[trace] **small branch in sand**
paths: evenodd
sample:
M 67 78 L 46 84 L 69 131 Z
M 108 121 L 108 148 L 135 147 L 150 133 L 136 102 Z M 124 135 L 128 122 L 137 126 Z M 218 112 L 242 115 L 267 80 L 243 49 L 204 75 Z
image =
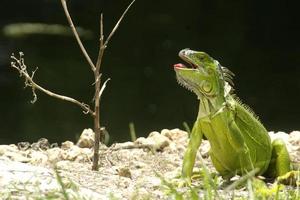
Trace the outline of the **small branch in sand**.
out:
M 34 103 L 37 99 L 36 90 L 38 90 L 46 94 L 55 98 L 70 102 L 79 106 L 82 108 L 85 114 L 89 114 L 93 117 L 94 123 L 95 142 L 94 145 L 94 156 L 92 167 L 93 170 L 98 170 L 99 150 L 100 139 L 106 137 L 100 137 L 104 135 L 104 129 L 100 125 L 100 100 L 107 83 L 110 79 L 108 78 L 101 86 L 101 79 L 102 75 L 100 71 L 101 66 L 103 58 L 104 52 L 111 38 L 114 34 L 118 28 L 122 20 L 132 5 L 136 1 L 133 0 L 124 11 L 112 30 L 108 36 L 106 40 L 104 40 L 103 25 L 103 15 L 101 12 L 100 21 L 100 29 L 99 50 L 97 59 L 96 64 L 94 64 L 86 50 L 81 40 L 68 10 L 67 0 L 61 0 L 61 3 L 68 22 L 79 46 L 81 51 L 88 63 L 94 75 L 94 86 L 95 90 L 94 97 L 94 110 L 90 109 L 90 106 L 73 98 L 58 94 L 50 91 L 42 87 L 33 81 L 36 70 L 29 75 L 28 71 L 23 58 L 24 55 L 21 51 L 18 58 L 14 55 L 11 56 L 12 61 L 11 66 L 19 72 L 20 76 L 25 78 L 25 87 L 31 87 L 34 99 L 30 102 Z

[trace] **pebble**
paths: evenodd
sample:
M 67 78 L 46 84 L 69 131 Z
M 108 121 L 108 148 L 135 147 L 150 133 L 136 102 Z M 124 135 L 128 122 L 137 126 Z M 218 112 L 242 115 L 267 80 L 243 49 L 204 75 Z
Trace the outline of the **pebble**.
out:
M 31 164 L 36 165 L 46 166 L 48 162 L 48 157 L 46 153 L 41 151 L 32 151 L 30 155 L 31 158 L 30 161 Z
M 0 145 L 0 193 L 6 190 L 4 186 L 11 185 L 11 181 L 28 180 L 28 177 L 34 177 L 32 181 L 39 181 L 39 187 L 48 191 L 53 189 L 50 179 L 55 178 L 53 171 L 42 167 L 38 168 L 32 165 L 37 165 L 49 167 L 49 163 L 56 163 L 56 167 L 60 169 L 60 172 L 69 173 L 67 177 L 78 175 L 77 181 L 84 187 L 79 190 L 83 191 L 86 188 L 92 188 L 93 191 L 97 191 L 95 199 L 108 199 L 110 193 L 121 199 L 129 199 L 130 196 L 135 197 L 133 193 L 136 192 L 140 194 L 157 194 L 156 198 L 163 195 L 157 188 L 162 185 L 160 180 L 153 171 L 163 174 L 165 178 L 170 179 L 176 178 L 181 172 L 182 159 L 188 139 L 188 134 L 184 131 L 177 129 L 164 129 L 159 132 L 155 131 L 150 133 L 148 137 L 140 137 L 134 142 L 119 143 L 110 148 L 104 146 L 100 146 L 100 168 L 98 172 L 91 171 L 91 162 L 93 154 L 93 150 L 91 145 L 92 137 L 91 129 L 85 129 L 82 134 L 83 135 L 76 144 L 70 141 L 63 142 L 60 148 L 51 146 L 47 140 L 40 140 L 32 146 L 26 143 L 18 145 Z M 293 161 L 299 161 L 300 155 L 300 131 L 294 131 L 289 134 L 281 132 L 270 132 L 271 139 L 280 138 L 286 142 L 288 149 L 292 146 L 290 154 Z M 204 161 L 209 168 L 213 170 L 213 165 L 206 163 L 211 160 L 205 158 L 210 147 L 208 141 L 204 140 L 201 145 L 200 151 Z M 148 147 L 158 152 L 153 153 L 140 149 L 144 146 Z M 199 157 L 196 162 L 196 166 L 201 166 Z M 51 183 L 47 189 L 46 183 Z M 90 196 L 82 192 L 85 197 Z M 137 195 L 136 199 L 140 199 Z
M 61 144 L 61 149 L 66 150 L 70 149 L 73 145 L 74 147 L 74 143 L 70 141 L 66 141 Z
M 47 150 L 46 152 L 48 157 L 49 162 L 54 163 L 55 163 L 61 160 L 62 158 L 62 150 L 60 148 L 56 147 L 57 148 L 52 148 Z
M 78 141 L 76 145 L 82 148 L 92 148 L 94 145 L 94 135 L 95 135 L 92 129 L 84 129 L 80 136 Z
M 134 143 L 137 144 L 147 145 L 148 146 L 155 151 L 161 151 L 167 146 L 169 146 L 170 142 L 169 138 L 163 135 L 158 132 L 154 131 L 155 132 L 151 132 L 147 138 L 141 137 L 137 139 Z

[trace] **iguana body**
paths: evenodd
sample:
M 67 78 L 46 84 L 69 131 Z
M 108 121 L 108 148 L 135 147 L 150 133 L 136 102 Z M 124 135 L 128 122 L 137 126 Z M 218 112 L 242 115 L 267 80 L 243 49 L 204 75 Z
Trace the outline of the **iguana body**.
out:
M 190 181 L 197 151 L 201 143 L 203 135 L 207 138 L 211 146 L 209 154 L 216 169 L 224 178 L 229 178 L 237 174 L 242 175 L 255 169 L 257 175 L 266 174 L 273 177 L 281 176 L 287 173 L 291 170 L 290 158 L 284 143 L 280 140 L 271 141 L 267 131 L 264 127 L 254 115 L 254 114 L 231 95 L 233 73 L 226 68 L 221 66 L 218 62 L 205 53 L 184 49 L 178 55 L 192 67 L 189 68 L 182 64 L 178 64 L 174 65 L 175 72 L 179 83 L 196 94 L 200 102 L 198 116 L 191 133 L 189 143 L 184 158 L 182 172 L 182 177 Z

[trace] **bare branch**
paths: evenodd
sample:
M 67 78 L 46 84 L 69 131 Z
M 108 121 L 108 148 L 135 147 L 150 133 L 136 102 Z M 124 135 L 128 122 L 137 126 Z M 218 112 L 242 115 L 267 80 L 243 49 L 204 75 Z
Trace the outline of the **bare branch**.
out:
M 95 81 L 92 85 L 94 85 L 99 81 L 100 81 L 102 74 L 100 73 L 97 77 Z
M 69 13 L 67 5 L 66 0 L 61 0 L 61 3 L 63 8 L 68 21 L 70 26 L 77 41 L 78 45 L 79 45 L 81 50 L 85 57 L 91 67 L 92 71 L 95 71 L 96 69 L 95 65 L 94 64 L 88 54 L 83 44 L 82 43 L 78 33 L 74 25 L 71 17 Z
M 94 126 L 95 137 L 94 152 L 92 170 L 98 170 L 99 150 L 99 145 L 101 136 L 100 125 L 100 110 L 99 112 L 101 96 L 105 88 L 107 83 L 110 79 L 107 79 L 103 84 L 101 88 L 101 77 L 100 68 L 102 63 L 103 55 L 108 43 L 115 32 L 118 28 L 120 23 L 131 6 L 135 1 L 136 0 L 133 0 L 125 10 L 112 30 L 107 38 L 105 42 L 104 43 L 103 24 L 103 15 L 101 12 L 100 23 L 100 44 L 97 61 L 96 64 L 96 68 L 94 72 L 95 82 L 95 91 L 94 100 L 95 106 L 94 111 L 95 109 Z
M 32 103 L 33 103 L 37 100 L 37 96 L 35 92 L 37 90 L 38 90 L 52 97 L 70 102 L 75 104 L 79 106 L 83 109 L 85 114 L 89 113 L 93 116 L 95 115 L 93 111 L 93 110 L 90 109 L 89 105 L 86 104 L 78 101 L 70 97 L 64 96 L 50 91 L 42 87 L 33 81 L 34 73 L 35 75 L 36 70 L 32 72 L 31 77 L 27 71 L 27 68 L 25 64 L 23 56 L 25 55 L 21 52 L 19 54 L 19 58 L 15 57 L 12 53 L 11 59 L 13 59 L 13 61 L 11 63 L 11 67 L 15 68 L 18 72 L 19 72 L 20 76 L 25 78 L 25 87 L 29 86 L 30 88 L 31 86 L 34 98 L 31 102 Z
M 100 46 L 103 46 L 104 34 L 104 30 L 103 32 L 104 27 L 103 22 L 103 13 L 101 13 L 100 20 Z
M 96 64 L 96 71 L 99 73 L 102 61 L 102 56 L 103 58 L 104 51 L 106 47 L 104 45 L 104 40 L 103 25 L 103 13 L 101 13 L 100 22 L 100 45 L 99 49 L 98 56 Z
M 84 47 L 82 43 L 74 25 L 71 17 L 68 10 L 66 0 L 61 0 L 61 3 L 70 26 L 80 47 L 82 52 L 86 58 L 89 63 L 94 74 L 95 82 L 94 81 L 95 86 L 94 103 L 94 113 L 93 111 L 94 123 L 95 140 L 94 149 L 94 156 L 92 168 L 94 170 L 98 170 L 99 150 L 99 146 L 101 133 L 100 128 L 100 102 L 101 96 L 105 88 L 107 83 L 110 79 L 105 80 L 101 88 L 101 77 L 100 68 L 102 63 L 103 55 L 108 43 L 115 32 L 118 28 L 122 20 L 132 5 L 136 0 L 132 0 L 132 1 L 125 10 L 117 22 L 107 38 L 104 42 L 103 23 L 103 15 L 101 12 L 100 21 L 100 35 L 99 42 L 100 42 L 98 55 L 96 65 L 94 65 Z M 90 112 L 89 108 L 84 111 Z M 86 104 L 79 104 L 83 106 Z
M 32 87 L 33 98 L 34 99 L 30 101 L 33 105 L 37 100 L 37 94 L 35 92 L 35 87 Z
M 121 16 L 118 21 L 115 25 L 113 29 L 107 38 L 104 44 L 105 48 L 106 47 L 109 41 L 119 26 L 119 25 L 126 14 L 132 5 L 135 1 L 136 0 L 133 0 L 128 6 Z

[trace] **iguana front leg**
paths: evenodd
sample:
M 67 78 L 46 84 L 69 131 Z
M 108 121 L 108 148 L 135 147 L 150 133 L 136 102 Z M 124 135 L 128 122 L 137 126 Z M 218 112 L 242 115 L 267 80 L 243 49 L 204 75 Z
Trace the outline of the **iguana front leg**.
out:
M 268 177 L 277 178 L 278 183 L 282 183 L 290 185 L 300 185 L 300 183 L 295 183 L 300 180 L 299 179 L 300 173 L 299 171 L 293 171 L 292 169 L 291 162 L 288 151 L 284 142 L 282 139 L 275 139 L 272 143 L 272 155 L 270 163 L 268 168 L 264 175 Z
M 275 139 L 272 143 L 272 154 L 269 166 L 266 172 L 265 173 L 266 176 L 275 178 L 283 175 L 290 171 L 291 171 L 291 163 L 288 151 L 283 140 L 279 139 Z
M 189 141 L 184 157 L 183 161 L 182 174 L 182 178 L 186 180 L 188 184 L 190 184 L 193 171 L 194 163 L 195 165 L 195 160 L 197 152 L 202 140 L 203 134 L 202 130 L 201 129 L 200 123 L 198 123 L 198 120 L 197 120 L 194 125 L 191 133 Z
M 254 167 L 253 162 L 251 158 L 249 149 L 246 144 L 244 140 L 243 134 L 240 129 L 237 125 L 233 119 L 232 118 L 228 125 L 229 131 L 225 134 L 227 134 L 228 140 L 232 147 L 236 150 L 238 157 L 240 165 L 240 170 L 242 174 L 245 174 L 250 171 L 254 169 Z

